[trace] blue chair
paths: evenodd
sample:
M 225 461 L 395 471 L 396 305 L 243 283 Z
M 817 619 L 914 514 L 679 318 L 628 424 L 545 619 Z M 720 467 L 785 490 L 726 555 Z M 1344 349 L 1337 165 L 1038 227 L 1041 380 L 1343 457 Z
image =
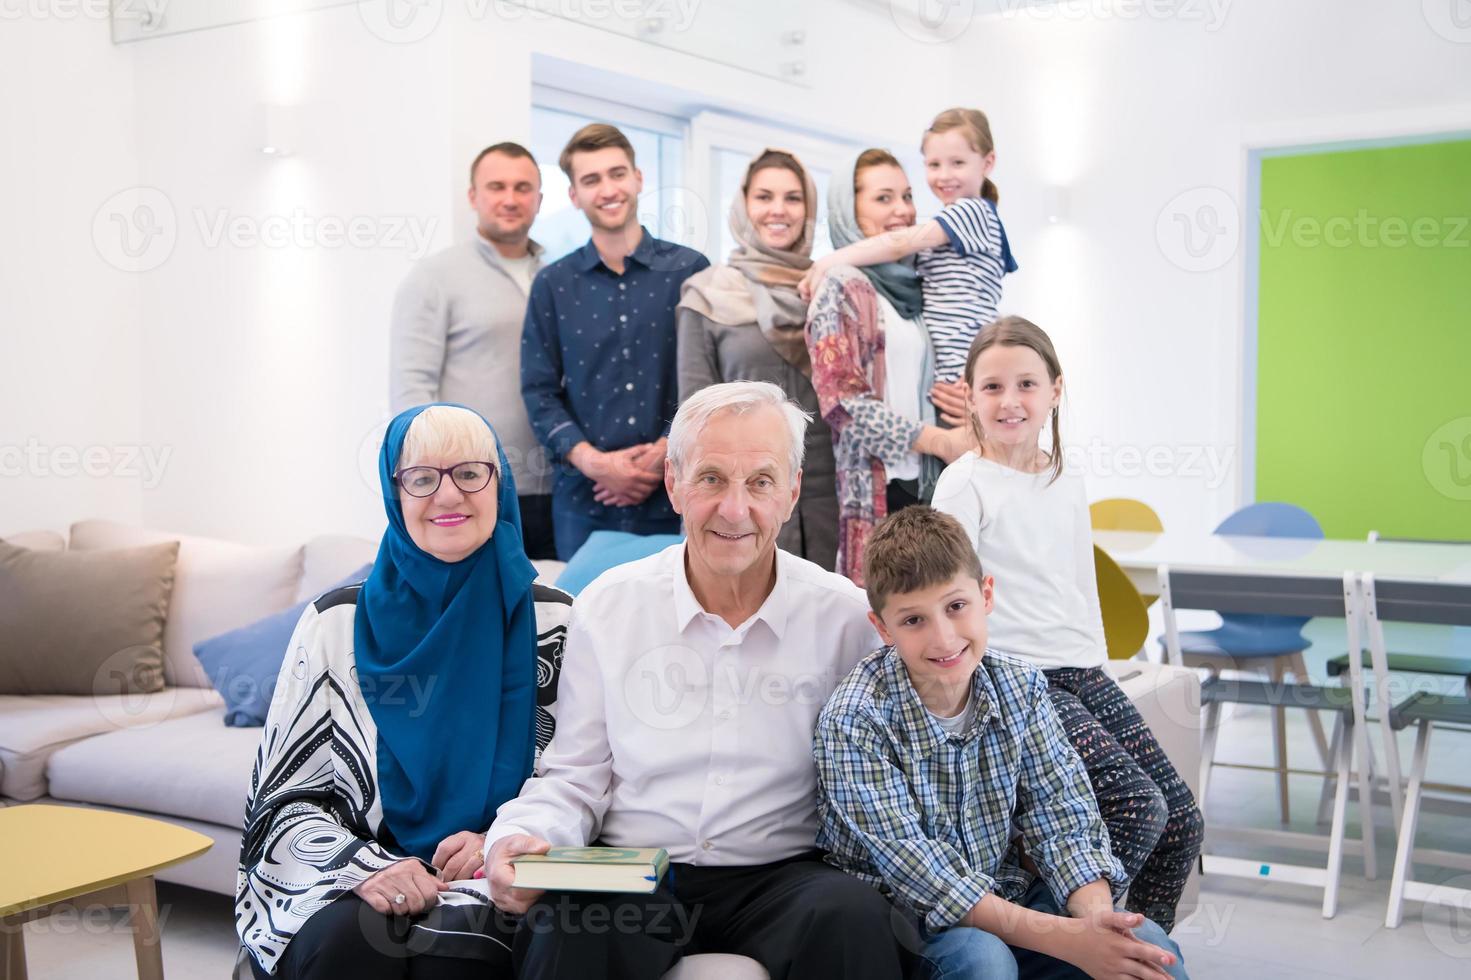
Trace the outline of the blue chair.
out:
M 1222 669 L 1264 671 L 1273 683 L 1283 684 L 1289 672 L 1300 685 L 1311 682 L 1301 653 L 1312 644 L 1301 632 L 1310 617 L 1221 613 L 1222 625 L 1214 630 L 1179 633 L 1179 644 L 1185 666 L 1205 667 L 1218 674 Z M 1295 505 L 1278 502 L 1263 502 L 1247 505 L 1226 518 L 1214 529 L 1217 535 L 1320 539 L 1326 536 L 1313 514 Z M 1272 713 L 1281 821 L 1289 821 L 1288 769 L 1285 707 L 1277 705 Z M 1311 712 L 1308 721 L 1325 768 L 1331 766 L 1328 740 L 1317 712 Z

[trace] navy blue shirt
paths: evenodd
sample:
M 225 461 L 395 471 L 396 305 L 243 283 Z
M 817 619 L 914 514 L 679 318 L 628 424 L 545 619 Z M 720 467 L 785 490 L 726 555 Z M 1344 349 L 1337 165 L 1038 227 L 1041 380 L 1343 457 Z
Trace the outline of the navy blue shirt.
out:
M 522 393 L 534 432 L 554 460 L 564 462 L 571 449 L 584 440 L 600 450 L 613 451 L 665 437 L 677 406 L 675 310 L 684 280 L 710 265 L 702 254 L 683 246 L 657 239 L 644 230 L 621 275 L 606 267 L 592 242 L 541 270 L 533 281 L 524 323 L 521 366 Z M 593 500 L 593 483 L 569 464 L 559 466 L 555 490 L 557 503 L 596 520 L 617 511 L 620 522 L 672 520 L 675 515 L 662 487 L 636 508 L 611 508 Z

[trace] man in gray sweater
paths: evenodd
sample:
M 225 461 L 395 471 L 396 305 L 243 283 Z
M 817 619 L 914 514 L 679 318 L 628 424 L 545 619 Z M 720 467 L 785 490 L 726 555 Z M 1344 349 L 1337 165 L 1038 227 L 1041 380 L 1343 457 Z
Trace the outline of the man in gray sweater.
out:
M 440 401 L 461 403 L 478 411 L 494 425 L 516 480 L 526 551 L 531 558 L 555 558 L 551 502 L 552 464 L 531 428 L 520 390 L 521 335 L 530 285 L 540 267 L 542 249 L 528 235 L 542 201 L 540 173 L 531 153 L 517 143 L 503 142 L 486 148 L 473 161 L 468 199 L 477 216 L 476 237 L 424 259 L 411 272 L 397 292 L 392 310 L 390 356 L 390 396 L 394 413 L 418 404 Z

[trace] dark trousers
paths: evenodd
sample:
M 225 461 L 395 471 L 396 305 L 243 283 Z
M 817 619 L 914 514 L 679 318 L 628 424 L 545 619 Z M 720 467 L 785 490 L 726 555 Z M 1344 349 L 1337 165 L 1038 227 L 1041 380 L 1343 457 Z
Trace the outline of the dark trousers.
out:
M 720 868 L 675 864 L 652 895 L 550 892 L 527 912 L 515 937 L 515 966 L 520 980 L 657 980 L 684 955 L 719 952 L 743 955 L 759 961 L 774 980 L 900 980 L 906 973 L 908 951 L 920 948 L 917 938 L 904 933 L 907 923 L 874 888 L 824 863 L 814 854 L 763 866 Z
M 1079 669 L 1065 668 L 1046 671 L 1050 696 L 1069 739 L 1085 765 L 1109 836 L 1111 848 L 1131 880 L 1126 902 L 1127 910 L 1144 914 L 1168 932 L 1173 928 L 1178 901 L 1202 847 L 1204 820 L 1193 796 L 1128 697 L 1101 668 Z
M 907 507 L 922 503 L 917 493 L 918 487 L 916 481 L 908 481 L 890 480 L 886 485 L 886 494 L 887 512 L 891 515 Z
M 516 920 L 487 906 L 441 906 L 413 919 L 380 914 L 351 891 L 313 914 L 290 942 L 277 965 L 275 980 L 502 980 L 512 980 L 511 949 Z M 271 978 L 251 957 L 251 968 L 257 980 Z
M 522 526 L 522 533 L 525 553 L 529 559 L 557 559 L 552 506 L 552 494 L 530 494 L 519 496 L 518 500 Z

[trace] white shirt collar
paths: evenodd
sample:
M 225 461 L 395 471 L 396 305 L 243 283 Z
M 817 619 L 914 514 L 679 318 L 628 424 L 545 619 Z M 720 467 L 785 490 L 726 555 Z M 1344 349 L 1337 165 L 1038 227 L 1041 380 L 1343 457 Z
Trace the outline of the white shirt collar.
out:
M 787 624 L 789 608 L 788 595 L 788 571 L 783 568 L 789 557 L 778 547 L 775 551 L 776 565 L 776 580 L 771 591 L 755 614 L 739 628 L 746 628 L 749 623 L 758 620 L 765 622 L 777 638 L 781 640 Z M 666 554 L 675 564 L 671 570 L 677 627 L 682 633 L 697 614 L 708 614 L 695 596 L 689 584 L 685 559 L 686 542 L 677 547 L 669 549 Z

